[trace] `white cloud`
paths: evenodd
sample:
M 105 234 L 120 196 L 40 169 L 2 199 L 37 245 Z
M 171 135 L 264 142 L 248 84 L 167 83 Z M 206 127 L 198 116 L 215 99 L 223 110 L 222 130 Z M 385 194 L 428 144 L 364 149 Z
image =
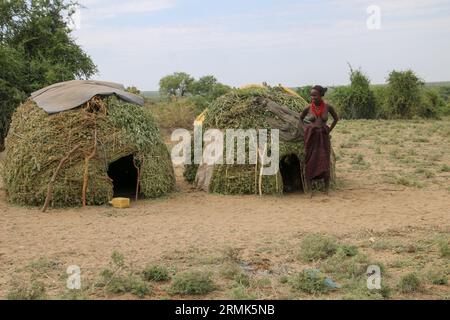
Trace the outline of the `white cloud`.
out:
M 120 0 L 83 0 L 79 2 L 85 9 L 89 17 L 95 17 L 99 18 L 104 17 L 114 17 L 121 14 L 128 14 L 145 13 L 159 11 L 169 9 L 175 6 L 175 0 L 130 0 L 126 1 Z

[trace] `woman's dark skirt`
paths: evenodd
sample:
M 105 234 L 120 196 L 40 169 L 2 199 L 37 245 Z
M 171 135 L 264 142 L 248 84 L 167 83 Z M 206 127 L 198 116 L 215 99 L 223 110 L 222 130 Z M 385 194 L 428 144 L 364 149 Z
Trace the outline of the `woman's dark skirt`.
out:
M 331 163 L 331 153 L 330 128 L 326 125 L 320 127 L 314 126 L 314 123 L 309 125 L 305 126 L 304 136 L 305 148 L 305 176 L 308 182 L 314 179 L 330 177 Z

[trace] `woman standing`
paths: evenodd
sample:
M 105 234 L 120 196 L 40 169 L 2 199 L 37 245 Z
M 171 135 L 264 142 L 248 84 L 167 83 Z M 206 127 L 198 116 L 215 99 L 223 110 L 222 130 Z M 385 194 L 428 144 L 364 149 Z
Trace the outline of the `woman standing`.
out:
M 339 118 L 334 108 L 323 100 L 328 89 L 321 86 L 314 86 L 311 91 L 311 105 L 304 110 L 301 115 L 301 120 L 304 125 L 305 159 L 305 168 L 307 187 L 310 191 L 312 197 L 312 181 L 316 179 L 323 179 L 325 183 L 325 189 L 327 194 L 329 193 L 331 174 L 331 147 L 330 134 L 338 123 Z M 334 120 L 330 128 L 327 124 L 330 113 Z

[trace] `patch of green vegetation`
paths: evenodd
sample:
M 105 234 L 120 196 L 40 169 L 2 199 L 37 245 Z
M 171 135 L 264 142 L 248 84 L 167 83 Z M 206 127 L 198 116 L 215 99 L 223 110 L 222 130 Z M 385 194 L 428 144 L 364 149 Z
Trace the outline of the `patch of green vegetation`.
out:
M 447 285 L 448 283 L 448 271 L 443 269 L 444 268 L 434 268 L 430 270 L 429 270 L 427 274 L 427 279 L 431 284 L 436 285 Z
M 399 269 L 412 266 L 413 264 L 413 262 L 409 259 L 404 259 L 406 260 L 400 259 L 394 261 L 390 263 L 389 262 L 389 267 L 393 268 L 397 268 Z
M 139 297 L 142 298 L 150 294 L 151 292 L 150 288 L 146 282 L 139 276 L 134 273 L 125 263 L 124 255 L 116 251 L 114 251 L 111 257 L 110 266 L 102 271 L 100 275 L 101 279 L 97 284 L 97 286 L 103 288 L 109 294 L 119 294 L 130 293 Z
M 414 179 L 403 176 L 399 177 L 397 177 L 395 181 L 396 183 L 396 184 L 404 186 L 409 187 L 423 188 L 424 187 L 423 183 L 420 182 Z
M 110 269 L 104 269 L 101 274 L 102 279 L 98 286 L 103 287 L 108 294 L 119 294 L 130 293 L 139 297 L 142 298 L 149 294 L 150 294 L 150 289 L 146 283 L 139 277 L 131 273 L 125 275 L 113 273 Z
M 338 248 L 337 240 L 331 237 L 321 235 L 317 234 L 313 234 L 305 237 L 302 241 L 300 245 L 300 251 L 299 255 L 300 259 L 307 262 L 311 262 L 317 260 L 324 259 L 331 256 L 335 254 Z
M 358 249 L 356 246 L 344 244 L 340 244 L 338 250 L 342 251 L 346 256 L 351 257 L 358 255 Z
M 255 300 L 256 298 L 256 296 L 250 293 L 248 289 L 246 287 L 242 286 L 238 286 L 236 287 L 231 289 L 231 299 L 234 300 Z
M 152 265 L 152 266 L 145 267 L 147 268 L 143 271 L 143 274 L 144 280 L 149 281 L 160 282 L 164 282 L 170 280 L 170 277 L 169 272 L 166 267 L 162 266 Z
M 355 168 L 360 169 L 366 169 L 370 167 L 370 163 L 364 160 L 364 155 L 362 154 L 357 154 L 352 156 L 352 160 L 351 163 Z
M 306 293 L 311 294 L 323 294 L 329 292 L 330 288 L 325 284 L 326 277 L 320 273 L 316 274 L 312 274 L 309 270 L 305 270 L 290 278 L 289 282 L 292 288 L 297 291 Z
M 446 164 L 442 165 L 442 166 L 440 170 L 442 172 L 450 172 L 450 166 Z
M 20 284 L 13 284 L 13 288 L 8 292 L 6 298 L 9 300 L 44 300 L 47 298 L 45 285 L 41 282 L 36 281 L 32 281 L 30 285 L 22 283 Z
M 233 279 L 239 274 L 242 272 L 241 268 L 236 263 L 232 262 L 225 262 L 221 268 L 220 273 L 224 278 L 229 279 Z
M 423 286 L 422 281 L 416 273 L 410 273 L 403 276 L 402 276 L 398 284 L 398 288 L 401 293 L 406 294 L 421 292 L 423 291 Z
M 389 298 L 393 290 L 388 286 L 383 283 L 380 290 L 369 290 L 367 287 L 367 283 L 366 279 L 353 279 L 346 284 L 343 288 L 344 292 L 343 300 L 381 300 Z
M 339 250 L 336 254 L 324 261 L 321 265 L 321 270 L 327 273 L 330 273 L 340 278 L 356 278 L 365 275 L 367 268 L 370 264 L 368 257 L 362 254 L 358 254 L 350 257 L 346 254 L 344 250 Z
M 51 271 L 58 270 L 56 269 L 60 268 L 60 263 L 56 261 L 47 259 L 48 258 L 39 258 L 38 260 L 30 262 L 27 266 L 25 270 L 38 273 L 47 273 Z
M 271 285 L 272 283 L 270 278 L 269 277 L 265 277 L 257 278 L 255 277 L 251 280 L 250 285 L 253 288 L 262 288 L 271 287 Z
M 250 287 L 251 283 L 251 279 L 250 276 L 245 273 L 238 273 L 234 278 L 235 283 L 239 286 L 248 287 Z
M 286 284 L 289 283 L 289 277 L 286 275 L 284 275 L 279 278 L 279 282 L 282 284 Z
M 183 273 L 177 274 L 173 279 L 173 281 L 169 290 L 169 293 L 173 295 L 177 294 L 184 295 L 204 295 L 214 291 L 216 287 L 211 278 L 210 274 L 198 271 L 190 271 Z

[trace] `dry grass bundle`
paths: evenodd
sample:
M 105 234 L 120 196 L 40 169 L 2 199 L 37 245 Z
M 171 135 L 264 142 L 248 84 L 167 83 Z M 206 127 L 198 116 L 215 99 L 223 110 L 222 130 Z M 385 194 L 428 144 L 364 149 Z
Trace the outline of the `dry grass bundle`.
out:
M 141 107 L 121 101 L 114 97 L 104 98 L 95 97 L 80 108 L 52 115 L 49 115 L 30 100 L 19 107 L 13 117 L 10 131 L 6 143 L 3 178 L 9 201 L 24 205 L 43 205 L 47 201 L 50 206 L 61 207 L 84 205 L 98 205 L 107 203 L 114 195 L 114 182 L 108 175 L 109 166 L 117 160 L 131 156 L 137 173 L 136 186 L 139 194 L 147 198 L 161 196 L 173 190 L 175 182 L 170 156 L 152 116 Z

